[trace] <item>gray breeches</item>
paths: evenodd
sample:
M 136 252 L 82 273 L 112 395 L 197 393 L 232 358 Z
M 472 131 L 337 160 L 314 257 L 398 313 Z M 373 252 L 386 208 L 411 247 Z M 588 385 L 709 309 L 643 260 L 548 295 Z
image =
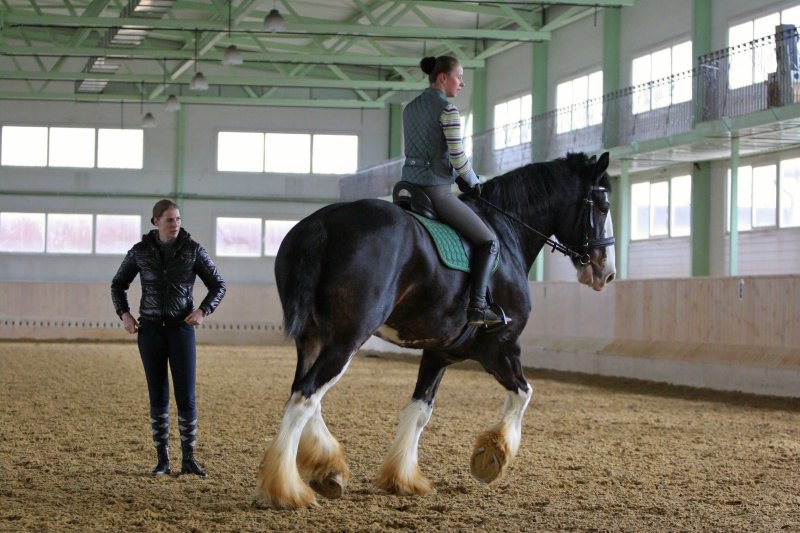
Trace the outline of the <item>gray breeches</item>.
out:
M 488 241 L 496 241 L 497 239 L 494 233 L 475 212 L 453 194 L 450 185 L 439 185 L 422 187 L 431 199 L 439 216 L 440 220 L 450 225 L 477 246 Z

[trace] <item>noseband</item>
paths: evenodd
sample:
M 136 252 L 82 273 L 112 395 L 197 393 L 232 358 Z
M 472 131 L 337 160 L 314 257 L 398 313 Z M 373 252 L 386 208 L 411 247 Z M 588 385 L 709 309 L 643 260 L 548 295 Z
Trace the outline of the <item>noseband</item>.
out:
M 586 210 L 587 214 L 583 219 L 583 232 L 584 238 L 581 251 L 577 251 L 570 247 L 551 239 L 546 235 L 532 227 L 513 215 L 505 211 L 482 197 L 477 197 L 480 201 L 493 208 L 526 229 L 544 238 L 546 244 L 551 247 L 553 251 L 557 251 L 576 260 L 582 265 L 587 265 L 591 262 L 590 251 L 594 249 L 604 248 L 614 244 L 616 239 L 612 236 L 604 237 L 605 228 L 597 229 L 595 222 L 595 203 L 592 197 L 593 193 L 597 192 L 602 193 L 606 199 L 608 192 L 605 187 L 596 185 L 591 187 L 583 201 L 582 211 Z

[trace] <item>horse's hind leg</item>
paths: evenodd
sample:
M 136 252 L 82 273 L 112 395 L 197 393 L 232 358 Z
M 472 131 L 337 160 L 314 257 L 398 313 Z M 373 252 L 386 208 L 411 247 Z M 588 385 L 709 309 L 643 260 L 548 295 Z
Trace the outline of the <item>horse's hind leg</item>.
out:
M 320 410 L 322 398 L 344 373 L 355 350 L 346 351 L 329 348 L 321 351 L 315 361 L 308 367 L 309 360 L 298 348 L 298 370 L 278 433 L 266 451 L 260 465 L 256 498 L 269 507 L 290 509 L 307 507 L 316 502 L 312 488 L 304 481 L 298 468 L 298 459 L 307 473 L 319 470 L 327 471 L 326 477 L 336 478 L 336 473 L 329 465 L 344 464 L 343 458 L 336 460 L 331 453 L 323 455 L 327 468 L 316 469 L 315 462 L 309 458 L 320 455 L 314 453 L 310 454 L 304 451 L 300 456 L 298 452 L 307 425 Z M 316 435 L 316 438 L 307 438 L 303 450 L 313 447 L 311 443 L 320 441 L 319 425 L 315 422 L 307 435 Z M 331 435 L 332 440 L 324 439 L 330 449 L 342 449 Z M 347 472 L 345 465 L 341 473 L 343 487 Z
M 318 493 L 328 498 L 336 498 L 341 497 L 349 476 L 349 472 L 341 445 L 329 431 L 322 417 L 320 405 L 307 423 L 301 435 L 297 455 L 297 464 L 302 477 L 309 480 L 310 487 Z
M 473 477 L 480 482 L 489 483 L 500 477 L 517 453 L 521 439 L 523 416 L 532 395 L 532 389 L 527 383 L 524 377 L 519 356 L 502 356 L 497 365 L 487 368 L 508 391 L 501 420 L 483 433 L 477 438 L 471 459 L 471 472 Z
M 412 399 L 402 411 L 395 438 L 380 469 L 375 482 L 376 486 L 391 493 L 402 495 L 426 495 L 433 490 L 432 484 L 420 471 L 418 465 L 418 445 L 422 432 L 429 421 L 432 413 L 434 399 L 446 367 L 450 364 L 441 354 L 424 350 L 420 365 L 416 387 Z

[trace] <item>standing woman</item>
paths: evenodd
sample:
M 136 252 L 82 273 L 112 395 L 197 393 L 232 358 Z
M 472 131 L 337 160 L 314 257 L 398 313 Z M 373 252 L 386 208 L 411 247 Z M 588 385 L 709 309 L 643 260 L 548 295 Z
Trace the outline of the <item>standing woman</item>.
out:
M 169 386 L 167 365 L 171 370 L 178 413 L 182 455 L 181 473 L 207 477 L 206 473 L 197 463 L 194 456 L 197 433 L 197 412 L 195 402 L 196 349 L 194 327 L 200 325 L 205 317 L 214 311 L 224 296 L 226 289 L 225 283 L 205 249 L 182 228 L 179 207 L 169 199 L 162 199 L 153 206 L 151 222 L 156 228 L 143 236 L 141 241 L 133 246 L 124 259 L 112 281 L 111 290 L 113 304 L 128 333 L 138 333 L 138 346 L 145 372 L 149 393 L 152 434 L 158 462 L 151 474 L 155 476 L 168 475 L 171 471 L 169 457 Z M 142 288 L 138 322 L 132 315 L 128 304 L 127 290 L 138 273 Z M 208 293 L 198 307 L 194 307 L 192 292 L 197 275 L 207 287 Z
M 487 304 L 486 291 L 499 246 L 496 235 L 475 212 L 451 192 L 451 186 L 456 181 L 461 190 L 473 197 L 479 197 L 482 185 L 463 149 L 460 115 L 458 110 L 447 98 L 455 97 L 464 86 L 462 65 L 452 56 L 424 57 L 420 63 L 421 70 L 428 75 L 429 87 L 407 105 L 403 113 L 405 156 L 401 179 L 421 186 L 432 200 L 440 219 L 454 227 L 474 244 L 470 267 L 470 299 L 467 311 L 467 323 L 476 326 L 491 326 L 505 322 Z

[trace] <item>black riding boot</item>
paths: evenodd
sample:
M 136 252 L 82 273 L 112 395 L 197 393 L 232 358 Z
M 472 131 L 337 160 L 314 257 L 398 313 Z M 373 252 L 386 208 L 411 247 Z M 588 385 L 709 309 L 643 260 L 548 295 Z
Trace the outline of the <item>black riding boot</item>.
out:
M 498 252 L 498 241 L 491 240 L 476 246 L 472 254 L 470 269 L 471 273 L 470 303 L 467 312 L 467 320 L 469 325 L 476 326 L 485 326 L 490 327 L 507 322 L 489 307 L 486 299 L 487 287 Z
M 196 461 L 194 454 L 197 430 L 197 418 L 183 417 L 179 415 L 179 424 L 181 443 L 182 455 L 181 474 L 191 474 L 203 477 L 207 477 L 207 473 L 202 469 Z
M 154 476 L 160 476 L 169 475 L 171 471 L 169 455 L 169 414 L 165 413 L 151 418 L 151 426 L 154 446 L 157 452 L 157 464 L 149 473 Z
M 163 476 L 171 474 L 171 468 L 169 456 L 169 446 L 160 446 L 156 448 L 157 454 L 157 465 L 151 470 L 150 474 L 154 476 Z

